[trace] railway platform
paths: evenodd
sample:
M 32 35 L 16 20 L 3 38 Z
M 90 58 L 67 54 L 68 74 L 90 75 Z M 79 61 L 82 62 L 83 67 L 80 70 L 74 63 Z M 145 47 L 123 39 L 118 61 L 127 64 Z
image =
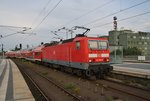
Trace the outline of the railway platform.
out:
M 35 101 L 35 100 L 25 81 L 17 66 L 16 65 L 12 60 L 8 59 L 2 59 L 4 60 L 0 60 L 0 101 Z
M 132 68 L 132 65 L 131 67 L 127 67 L 119 65 L 112 65 L 113 67 L 113 71 L 111 72 L 115 73 L 125 75 L 136 77 L 142 78 L 145 79 L 150 79 L 150 69 L 146 69 L 145 67 L 145 69 L 137 68 Z

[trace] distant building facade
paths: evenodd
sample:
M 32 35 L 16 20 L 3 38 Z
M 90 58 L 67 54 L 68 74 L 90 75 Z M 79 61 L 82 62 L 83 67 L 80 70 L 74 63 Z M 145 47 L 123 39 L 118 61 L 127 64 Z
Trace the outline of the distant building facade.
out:
M 119 30 L 121 31 L 115 30 L 111 30 L 113 31 L 109 31 L 109 43 L 112 45 L 117 45 L 121 46 L 120 45 L 124 47 L 122 48 L 129 48 L 136 47 L 142 51 L 142 55 L 146 55 L 146 56 L 150 55 L 150 33 L 148 32 L 134 32 L 131 30 Z
M 107 35 L 103 35 L 105 36 L 99 36 L 99 38 L 104 38 L 109 39 L 109 36 Z

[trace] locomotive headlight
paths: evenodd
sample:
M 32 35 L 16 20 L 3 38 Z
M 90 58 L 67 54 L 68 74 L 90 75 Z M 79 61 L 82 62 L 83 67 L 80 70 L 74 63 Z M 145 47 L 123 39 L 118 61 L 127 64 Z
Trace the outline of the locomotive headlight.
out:
M 109 61 L 109 58 L 107 58 L 106 61 Z
M 92 62 L 92 60 L 89 60 L 89 62 Z

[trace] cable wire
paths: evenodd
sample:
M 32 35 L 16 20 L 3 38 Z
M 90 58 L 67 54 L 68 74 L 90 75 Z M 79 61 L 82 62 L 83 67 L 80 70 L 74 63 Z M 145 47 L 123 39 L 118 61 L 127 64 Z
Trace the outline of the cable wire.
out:
M 49 15 L 53 12 L 62 1 L 63 0 L 60 0 L 48 13 L 41 21 L 33 30 L 32 32 L 40 26 Z
M 0 27 L 4 27 L 13 28 L 26 28 L 31 29 L 28 27 L 22 27 L 14 26 L 4 25 L 0 25 Z
M 101 8 L 113 2 L 115 0 L 110 0 L 112 1 L 109 1 L 91 10 L 81 15 L 80 16 L 73 19 L 65 24 L 64 25 L 64 26 L 69 24 L 85 16 L 86 16 L 100 8 Z
M 32 29 L 33 26 L 40 16 L 44 11 L 52 0 L 49 0 L 42 9 L 36 18 L 33 22 L 31 26 Z
M 10 36 L 17 34 L 19 33 L 17 32 L 15 33 L 10 34 L 3 36 L 1 36 L 0 39 Z
M 148 14 L 150 13 L 150 11 L 146 12 L 132 16 L 118 20 L 118 22 L 124 21 L 132 18 L 138 17 L 143 15 Z M 92 27 L 91 29 L 100 27 L 111 24 L 114 22 L 109 22 L 101 25 L 100 25 Z
M 83 25 L 81 26 L 85 26 L 96 22 L 100 20 L 102 20 L 108 17 L 119 13 L 130 9 L 143 4 L 150 1 L 150 0 L 146 0 L 144 1 L 139 3 L 132 6 L 126 8 L 113 13 L 109 14 L 105 16 L 94 20 Z

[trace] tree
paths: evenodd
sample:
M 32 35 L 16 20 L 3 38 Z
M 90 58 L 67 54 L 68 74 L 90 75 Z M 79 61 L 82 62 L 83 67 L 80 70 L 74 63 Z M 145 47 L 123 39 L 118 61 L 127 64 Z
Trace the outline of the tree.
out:
M 119 49 L 116 50 L 116 55 L 121 55 L 122 53 L 123 52 Z M 115 50 L 110 53 L 111 55 L 115 55 Z
M 129 55 L 141 55 L 142 54 L 141 49 L 140 51 L 137 47 L 133 47 L 131 48 L 123 49 L 123 54 L 124 56 Z

